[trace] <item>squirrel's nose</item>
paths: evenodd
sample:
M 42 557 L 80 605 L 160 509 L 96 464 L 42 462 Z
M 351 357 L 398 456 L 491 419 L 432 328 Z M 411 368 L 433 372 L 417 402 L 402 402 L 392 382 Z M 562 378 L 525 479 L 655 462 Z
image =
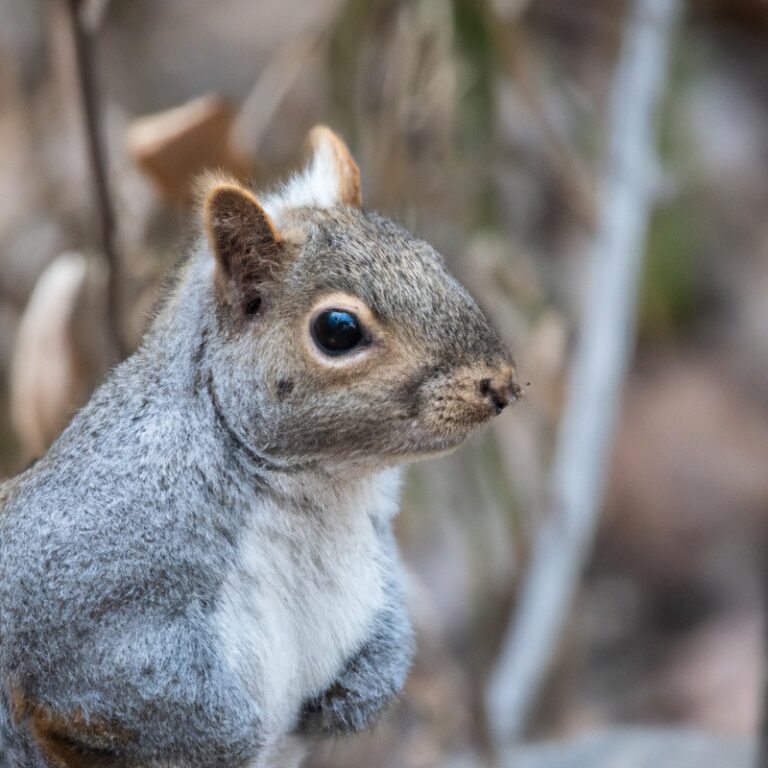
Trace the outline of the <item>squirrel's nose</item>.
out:
M 520 387 L 513 375 L 506 377 L 485 378 L 480 381 L 480 392 L 491 404 L 494 407 L 496 414 L 500 414 L 503 410 L 506 407 L 520 396 Z

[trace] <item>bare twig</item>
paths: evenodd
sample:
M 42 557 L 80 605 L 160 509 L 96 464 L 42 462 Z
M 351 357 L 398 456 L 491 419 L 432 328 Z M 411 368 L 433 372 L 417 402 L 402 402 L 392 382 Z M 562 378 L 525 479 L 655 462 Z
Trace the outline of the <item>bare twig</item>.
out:
M 107 318 L 108 329 L 117 355 L 121 358 L 125 356 L 127 349 L 121 326 L 121 299 L 119 287 L 120 265 L 115 245 L 115 225 L 114 210 L 107 177 L 104 148 L 99 128 L 99 112 L 93 64 L 91 32 L 86 29 L 81 12 L 84 0 L 64 0 L 67 6 L 75 57 L 78 84 L 89 162 L 100 229 L 100 244 L 108 269 L 107 296 Z
M 487 691 L 489 725 L 499 748 L 522 737 L 557 649 L 561 631 L 568 616 L 581 569 L 591 548 L 606 479 L 609 455 L 625 375 L 633 344 L 638 281 L 653 197 L 655 166 L 654 138 L 659 99 L 663 92 L 672 33 L 681 9 L 681 0 L 634 0 L 627 24 L 624 43 L 613 85 L 609 150 L 598 209 L 598 225 L 591 257 L 591 275 L 585 299 L 583 325 L 575 353 L 566 405 L 558 437 L 550 484 L 550 513 L 534 543 L 531 562 L 521 588 L 519 604 Z

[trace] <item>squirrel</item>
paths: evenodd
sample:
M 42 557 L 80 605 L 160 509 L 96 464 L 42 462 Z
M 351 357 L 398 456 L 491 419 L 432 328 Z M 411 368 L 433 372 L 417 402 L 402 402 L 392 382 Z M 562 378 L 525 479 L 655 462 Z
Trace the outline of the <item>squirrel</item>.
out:
M 200 235 L 171 280 L 138 350 L 116 368 L 41 459 L 0 487 L 0 740 L 9 766 L 32 768 L 193 767 L 286 765 L 318 736 L 359 731 L 378 719 L 403 686 L 415 646 L 405 606 L 402 568 L 392 531 L 403 464 L 449 451 L 521 395 L 512 357 L 478 306 L 432 248 L 383 216 L 361 209 L 360 172 L 344 142 L 326 126 L 311 130 L 309 164 L 275 191 L 258 197 L 236 180 L 210 174 L 200 186 Z

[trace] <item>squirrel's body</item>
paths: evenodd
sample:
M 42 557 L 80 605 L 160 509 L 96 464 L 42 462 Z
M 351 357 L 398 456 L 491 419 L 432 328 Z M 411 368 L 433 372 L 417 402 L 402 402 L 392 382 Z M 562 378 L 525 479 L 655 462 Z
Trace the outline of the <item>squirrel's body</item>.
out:
M 412 650 L 391 523 L 397 509 L 400 461 L 414 454 L 446 450 L 490 413 L 482 378 L 483 406 L 470 402 L 471 415 L 431 411 L 432 400 L 464 400 L 448 361 L 393 353 L 400 341 L 383 325 L 407 307 L 414 285 L 386 293 L 365 271 L 383 248 L 396 271 L 416 265 L 428 286 L 445 280 L 459 298 L 443 306 L 437 292 L 424 312 L 456 315 L 471 335 L 471 351 L 445 337 L 438 347 L 461 368 L 480 352 L 480 366 L 508 365 L 508 356 L 468 297 L 427 251 L 418 261 L 398 248 L 426 249 L 386 221 L 354 210 L 288 212 L 280 217 L 283 232 L 296 231 L 303 250 L 348 254 L 316 270 L 299 256 L 259 273 L 263 253 L 277 257 L 288 247 L 256 219 L 257 242 L 242 250 L 241 217 L 251 216 L 251 198 L 227 185 L 214 189 L 208 232 L 218 263 L 203 240 L 184 266 L 139 351 L 116 369 L 42 460 L 0 489 L 0 737 L 12 766 L 261 766 L 287 735 L 355 731 L 376 717 L 404 682 Z M 294 328 L 328 291 L 345 292 L 371 308 L 372 346 L 360 345 L 349 360 L 320 352 Z M 378 354 L 375 385 L 360 377 Z M 491 387 L 493 408 L 500 411 L 498 390 Z

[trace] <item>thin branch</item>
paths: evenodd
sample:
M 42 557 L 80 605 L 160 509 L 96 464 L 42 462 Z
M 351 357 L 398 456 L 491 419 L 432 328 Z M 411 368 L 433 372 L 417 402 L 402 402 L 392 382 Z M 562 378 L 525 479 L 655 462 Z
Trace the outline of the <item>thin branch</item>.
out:
M 591 273 L 584 305 L 583 324 L 574 357 L 565 409 L 559 432 L 550 482 L 550 512 L 535 540 L 530 565 L 522 584 L 518 606 L 487 691 L 488 720 L 496 743 L 500 748 L 523 737 L 558 648 L 558 641 L 570 611 L 579 576 L 592 545 L 603 494 L 623 384 L 633 345 L 639 276 L 654 195 L 655 160 L 655 130 L 659 101 L 665 85 L 672 34 L 681 10 L 681 0 L 634 0 L 628 17 L 624 43 L 613 85 L 609 127 L 610 145 L 599 198 L 598 224 L 590 262 Z
M 85 137 L 100 229 L 100 246 L 108 268 L 107 291 L 107 324 L 114 348 L 121 359 L 127 353 L 127 346 L 123 337 L 121 325 L 120 264 L 115 245 L 115 221 L 113 205 L 107 177 L 104 147 L 100 131 L 98 99 L 93 66 L 92 33 L 85 27 L 81 11 L 83 0 L 65 0 L 68 12 L 75 57 L 77 80 L 85 132 Z

